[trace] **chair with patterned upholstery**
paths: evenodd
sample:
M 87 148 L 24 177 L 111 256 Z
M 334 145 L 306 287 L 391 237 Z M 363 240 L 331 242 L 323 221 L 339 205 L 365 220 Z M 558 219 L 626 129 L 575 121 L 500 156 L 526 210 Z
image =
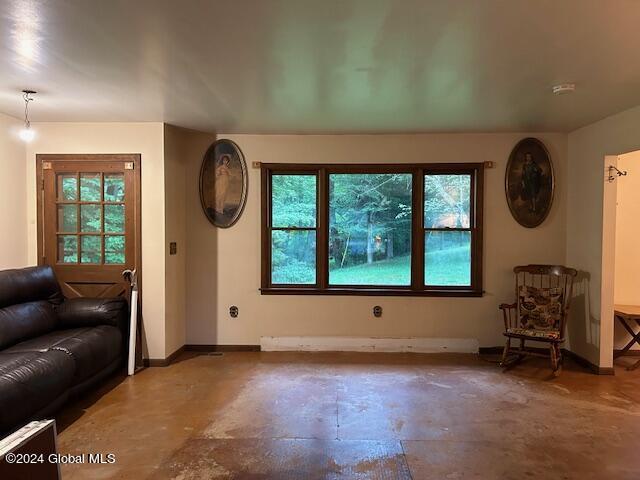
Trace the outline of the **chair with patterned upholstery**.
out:
M 564 341 L 565 328 L 572 295 L 573 281 L 577 274 L 576 269 L 555 265 L 528 265 L 514 267 L 516 282 L 516 302 L 512 304 L 502 304 L 498 307 L 503 313 L 505 330 L 504 334 L 507 338 L 500 366 L 510 367 L 528 355 L 546 357 L 547 355 L 525 347 L 525 341 L 546 342 L 549 346 L 551 365 L 555 375 L 559 374 L 562 364 L 561 346 Z M 519 348 L 511 347 L 512 338 L 521 340 Z

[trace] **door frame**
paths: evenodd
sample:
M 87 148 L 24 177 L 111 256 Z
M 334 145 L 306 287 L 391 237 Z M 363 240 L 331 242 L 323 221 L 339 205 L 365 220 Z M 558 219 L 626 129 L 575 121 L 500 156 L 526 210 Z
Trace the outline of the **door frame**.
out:
M 618 180 L 608 181 L 609 169 L 610 165 L 617 167 L 619 155 L 606 155 L 603 159 L 603 172 L 602 225 L 601 270 L 600 309 L 599 368 L 613 370 L 614 331 L 614 307 L 615 273 L 616 220 L 617 212 L 617 188 Z
M 134 194 L 135 236 L 135 266 L 138 276 L 139 298 L 142 298 L 142 258 L 141 233 L 141 154 L 36 154 L 36 165 L 37 217 L 37 265 L 44 265 L 44 207 L 44 162 L 66 162 L 92 162 L 110 161 L 115 162 L 133 162 L 133 169 L 138 172 L 134 177 L 135 190 Z

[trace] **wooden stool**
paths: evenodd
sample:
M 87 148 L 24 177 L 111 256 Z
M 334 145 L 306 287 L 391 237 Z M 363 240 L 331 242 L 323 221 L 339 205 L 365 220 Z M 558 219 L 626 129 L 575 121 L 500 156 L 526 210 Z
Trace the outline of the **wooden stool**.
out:
M 614 305 L 614 318 L 622 325 L 632 338 L 624 348 L 618 352 L 614 354 L 614 359 L 624 355 L 635 344 L 640 345 L 640 331 L 636 334 L 630 324 L 634 321 L 640 326 L 640 306 L 634 305 Z M 627 370 L 634 370 L 640 366 L 640 359 L 627 368 Z

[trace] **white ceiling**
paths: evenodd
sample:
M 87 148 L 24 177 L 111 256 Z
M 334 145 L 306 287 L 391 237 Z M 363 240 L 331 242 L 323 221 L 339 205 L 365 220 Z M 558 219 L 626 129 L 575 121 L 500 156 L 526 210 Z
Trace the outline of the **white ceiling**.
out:
M 1 0 L 0 5 L 0 111 L 20 117 L 23 110 L 20 89 L 31 88 L 40 91 L 31 107 L 33 121 L 163 121 L 190 128 L 231 132 L 268 133 L 571 130 L 640 103 L 640 1 L 632 0 L 280 0 L 197 1 L 193 0 Z M 559 97 L 550 94 L 552 84 L 575 81 L 577 93 Z

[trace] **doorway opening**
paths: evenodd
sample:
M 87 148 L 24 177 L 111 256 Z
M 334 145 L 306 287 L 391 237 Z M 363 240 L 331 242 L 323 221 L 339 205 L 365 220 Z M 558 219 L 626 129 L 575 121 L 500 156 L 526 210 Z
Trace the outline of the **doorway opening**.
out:
M 614 156 L 605 157 L 605 179 L 603 213 L 603 253 L 601 330 L 601 361 L 605 355 L 609 362 L 628 367 L 640 366 L 640 320 L 640 249 L 637 245 L 640 241 L 640 150 Z

